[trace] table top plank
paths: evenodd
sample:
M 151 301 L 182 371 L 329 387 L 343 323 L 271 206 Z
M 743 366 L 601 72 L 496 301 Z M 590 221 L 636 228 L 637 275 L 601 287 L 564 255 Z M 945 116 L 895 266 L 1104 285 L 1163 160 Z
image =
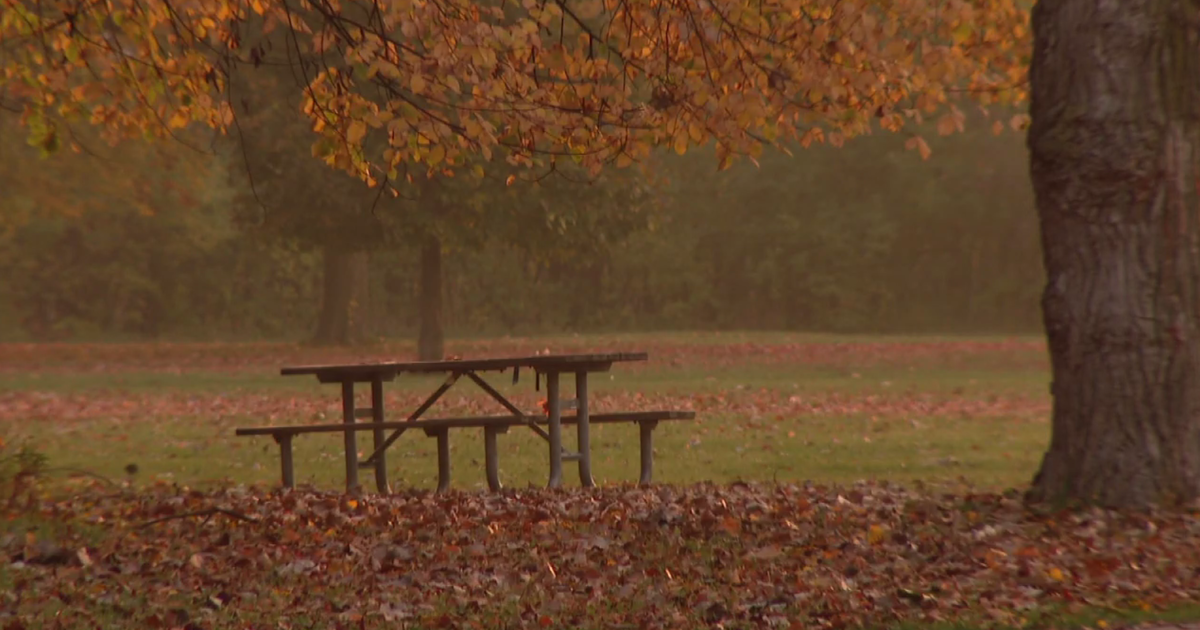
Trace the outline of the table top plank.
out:
M 541 371 L 606 371 L 614 362 L 644 361 L 648 359 L 647 352 L 618 352 L 614 353 L 557 354 L 477 359 L 397 362 L 377 362 L 369 363 L 286 366 L 280 369 L 281 375 L 314 375 L 321 379 L 366 378 L 377 376 L 392 376 L 402 373 L 421 374 L 455 372 L 503 371 L 516 368 L 526 368 Z

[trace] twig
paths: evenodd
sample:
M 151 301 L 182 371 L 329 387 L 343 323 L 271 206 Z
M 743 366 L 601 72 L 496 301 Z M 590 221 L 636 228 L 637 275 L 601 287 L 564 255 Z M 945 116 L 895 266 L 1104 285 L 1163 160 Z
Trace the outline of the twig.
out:
M 69 467 L 51 467 L 41 471 L 48 474 L 57 473 L 64 473 L 91 478 L 105 483 L 112 487 L 117 487 L 120 485 L 104 476 L 84 469 Z
M 255 523 L 259 522 L 258 519 L 227 509 L 214 507 L 208 509 L 172 515 L 151 520 L 141 524 L 137 528 L 144 528 L 156 524 L 172 520 L 186 518 L 196 516 L 206 516 L 205 521 L 217 514 L 222 514 L 231 518 L 238 520 Z

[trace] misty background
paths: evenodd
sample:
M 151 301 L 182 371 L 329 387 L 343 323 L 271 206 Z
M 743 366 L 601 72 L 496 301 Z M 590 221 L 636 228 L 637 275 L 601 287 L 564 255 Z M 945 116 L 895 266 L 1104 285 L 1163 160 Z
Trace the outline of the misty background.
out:
M 904 148 L 905 136 L 881 132 L 836 147 L 793 148 L 794 156 L 767 151 L 756 166 L 745 159 L 719 173 L 711 147 L 681 156 L 664 150 L 642 169 L 612 170 L 590 185 L 555 176 L 538 184 L 505 184 L 502 170 L 477 186 L 470 177 L 415 181 L 401 198 L 386 197 L 311 157 L 311 137 L 294 111 L 272 114 L 264 108 L 245 122 L 244 146 L 206 130 L 180 130 L 179 142 L 108 144 L 80 124 L 51 157 L 25 143 L 26 133 L 10 115 L 0 121 L 0 340 L 268 339 L 340 342 L 415 336 L 422 323 L 451 336 L 671 330 L 775 330 L 871 333 L 1015 333 L 1040 331 L 1041 258 L 1023 132 L 992 133 L 989 121 L 974 115 L 965 133 L 940 138 L 930 124 L 923 131 L 935 153 L 927 162 Z

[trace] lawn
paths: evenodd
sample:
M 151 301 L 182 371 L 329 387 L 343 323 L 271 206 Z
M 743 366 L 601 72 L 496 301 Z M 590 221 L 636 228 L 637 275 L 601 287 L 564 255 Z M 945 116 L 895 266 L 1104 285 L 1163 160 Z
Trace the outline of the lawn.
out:
M 502 475 L 510 488 L 498 493 L 474 491 L 483 486 L 482 435 L 464 430 L 452 434 L 455 490 L 434 495 L 433 441 L 405 434 L 390 458 L 394 495 L 343 495 L 340 438 L 333 434 L 297 439 L 297 474 L 311 487 L 278 491 L 277 450 L 268 438 L 234 438 L 234 427 L 329 420 L 339 417 L 338 392 L 311 379 L 278 377 L 280 364 L 411 357 L 411 347 L 393 343 L 353 349 L 316 349 L 274 344 L 0 345 L 0 463 L 22 443 L 46 453 L 52 475 L 35 493 L 0 494 L 0 628 L 362 628 L 933 628 L 1113 628 L 1142 619 L 1188 621 L 1200 616 L 1200 510 L 1121 513 L 1101 510 L 1057 511 L 1024 504 L 1020 498 L 1050 438 L 1045 346 L 1039 338 L 860 338 L 801 335 L 672 334 L 457 341 L 449 352 L 463 356 L 594 350 L 647 350 L 652 361 L 619 368 L 592 381 L 593 409 L 688 408 L 699 414 L 695 422 L 664 423 L 656 435 L 656 486 L 637 488 L 637 429 L 621 426 L 594 427 L 593 450 L 598 490 L 545 490 L 546 446 L 518 430 L 501 438 Z M 401 379 L 386 390 L 391 410 L 412 408 L 437 379 Z M 483 412 L 488 400 L 468 387 L 453 390 L 433 413 Z M 532 412 L 542 394 L 500 377 L 493 384 Z
M 592 380 L 593 411 L 667 407 L 697 410 L 696 422 L 662 424 L 656 433 L 656 480 L 673 483 L 746 480 L 849 482 L 863 479 L 969 483 L 986 490 L 1019 487 L 1030 480 L 1049 438 L 1046 360 L 1043 343 L 1037 338 L 863 337 L 769 334 L 675 334 L 459 341 L 448 351 L 462 356 L 489 356 L 540 351 L 570 352 L 591 349 L 648 350 L 652 359 L 644 365 L 622 365 Z M 166 479 L 195 485 L 222 480 L 267 484 L 278 482 L 277 450 L 270 438 L 234 438 L 238 426 L 328 421 L 340 417 L 338 390 L 309 378 L 278 376 L 280 364 L 410 357 L 412 348 L 399 343 L 354 349 L 314 349 L 272 344 L 65 345 L 0 347 L 0 437 L 37 444 L 59 468 L 86 470 L 111 479 L 124 479 L 126 466 L 136 465 L 140 480 Z M 601 484 L 637 479 L 637 428 L 604 426 L 593 428 L 594 474 Z M 296 443 L 297 480 L 325 488 L 339 488 L 343 474 L 340 436 L 325 434 L 300 437 Z M 547 469 L 544 443 L 529 431 L 514 431 L 501 438 L 502 477 L 509 486 L 544 485 Z M 390 451 L 390 477 L 396 487 L 431 488 L 437 479 L 433 440 L 410 433 Z M 451 436 L 455 488 L 484 488 L 482 431 L 462 431 Z M 394 412 L 411 410 L 436 384 L 437 378 L 404 378 L 387 386 L 387 407 Z M 427 414 L 492 412 L 488 398 L 464 381 Z M 534 410 L 540 397 L 528 377 L 514 387 L 505 374 L 492 382 L 526 409 Z

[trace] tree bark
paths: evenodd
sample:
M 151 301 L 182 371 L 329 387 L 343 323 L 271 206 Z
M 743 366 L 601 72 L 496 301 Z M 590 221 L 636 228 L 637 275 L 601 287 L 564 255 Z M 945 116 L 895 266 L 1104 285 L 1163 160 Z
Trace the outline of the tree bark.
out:
M 1036 3 L 1033 15 L 1034 49 L 1031 73 L 1031 123 L 1028 140 L 1047 280 L 1041 304 L 1052 365 L 1052 441 L 1028 496 L 1035 501 L 1096 503 L 1116 507 L 1136 507 L 1192 500 L 1200 496 L 1200 307 L 1200 217 L 1197 213 L 1197 151 L 1200 147 L 1200 45 L 1195 24 L 1200 24 L 1200 7 L 1186 0 L 1061 0 Z
M 419 307 L 420 324 L 418 340 L 418 360 L 440 360 L 444 358 L 443 299 L 443 283 L 441 241 L 435 236 L 430 235 L 422 242 L 420 266 Z
M 349 345 L 363 341 L 367 336 L 367 293 L 368 253 L 348 251 L 332 246 L 326 246 L 323 251 L 323 284 L 321 312 L 312 342 L 318 345 Z

